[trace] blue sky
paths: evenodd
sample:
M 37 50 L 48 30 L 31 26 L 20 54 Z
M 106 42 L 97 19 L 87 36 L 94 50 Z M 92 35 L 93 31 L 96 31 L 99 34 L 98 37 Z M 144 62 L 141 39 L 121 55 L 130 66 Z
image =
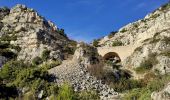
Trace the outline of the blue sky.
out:
M 144 16 L 168 1 L 169 0 L 0 0 L 0 6 L 5 6 L 12 7 L 17 4 L 24 4 L 31 8 L 33 8 L 37 11 L 48 20 L 50 20 L 56 24 L 59 28 L 64 28 L 66 33 L 72 39 L 76 39 L 74 40 L 89 42 L 93 40 L 104 36 L 108 34 L 109 32 L 118 30 L 118 29 L 127 24 L 131 22 L 135 21 L 144 17 Z

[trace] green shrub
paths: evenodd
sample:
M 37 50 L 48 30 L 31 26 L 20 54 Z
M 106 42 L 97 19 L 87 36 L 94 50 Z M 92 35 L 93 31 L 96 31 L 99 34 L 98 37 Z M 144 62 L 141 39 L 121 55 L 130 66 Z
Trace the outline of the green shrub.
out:
M 129 91 L 124 95 L 123 100 L 151 100 L 151 91 L 147 89 L 143 88 L 138 88 L 134 89 L 130 91 Z
M 18 92 L 16 87 L 14 86 L 7 86 L 4 84 L 0 84 L 0 100 L 14 100 L 16 96 L 17 97 L 18 96 Z
M 151 90 L 153 92 L 154 91 L 158 91 L 162 89 L 169 81 L 170 79 L 170 75 L 168 74 L 164 75 L 162 75 L 158 77 L 157 77 L 152 81 L 148 83 L 147 88 Z
M 141 89 L 134 89 L 130 91 L 127 91 L 129 92 L 125 94 L 123 98 L 123 100 L 138 100 L 138 99 L 140 96 Z
M 33 57 L 32 64 L 37 65 L 44 63 L 43 62 L 43 60 L 39 57 L 35 57 L 34 59 Z
M 28 64 L 24 64 L 23 61 L 11 61 L 7 62 L 7 63 L 3 65 L 2 69 L 0 71 L 0 77 L 5 80 L 10 82 L 16 79 L 17 74 L 19 73 L 21 69 L 27 66 L 30 66 Z
M 48 57 L 49 59 L 50 50 L 47 50 L 47 49 L 43 51 L 41 57 L 43 60 L 43 61 L 47 61 Z
M 112 83 L 110 86 L 117 92 L 123 92 L 127 90 L 130 90 L 136 88 L 141 88 L 142 86 L 141 81 L 130 79 L 122 78 L 116 82 Z
M 147 60 L 143 61 L 140 65 L 140 67 L 135 68 L 135 71 L 138 73 L 143 73 L 152 69 L 153 66 L 151 62 Z
M 117 32 L 118 31 L 114 31 L 112 32 L 108 35 L 108 37 L 109 39 L 113 37 L 114 37 L 114 36 Z
M 13 45 L 9 45 L 9 48 L 17 50 L 19 53 L 21 51 L 21 47 Z
M 62 62 L 60 61 L 52 61 L 49 66 L 51 68 L 61 65 Z
M 68 36 L 66 35 L 64 29 L 59 29 L 58 27 L 57 32 L 58 33 L 63 36 L 66 37 Z
M 30 92 L 29 92 L 25 94 L 24 94 L 22 98 L 24 100 L 37 100 L 34 98 L 36 98 L 34 94 Z
M 31 89 L 32 93 L 36 94 L 36 93 L 41 91 L 39 90 L 43 90 L 43 97 L 41 98 L 46 98 L 48 96 L 52 95 L 56 95 L 58 92 L 58 87 L 55 83 L 51 83 L 45 80 L 39 79 L 38 79 L 33 82 L 32 83 Z
M 112 44 L 112 46 L 122 46 L 124 44 L 120 41 L 113 41 Z
M 33 84 L 35 80 L 41 79 L 42 80 L 48 80 L 49 76 L 47 71 L 45 70 L 43 70 L 39 68 L 25 68 L 27 69 L 22 69 L 22 71 L 18 73 L 14 82 L 14 84 L 15 84 L 20 87 L 28 86 Z
M 28 63 L 24 63 L 23 61 L 10 61 L 4 65 L 0 71 L 0 79 L 2 79 L 4 84 L 5 83 L 8 86 L 14 85 L 15 86 L 19 89 L 22 89 L 23 87 L 27 87 L 29 88 L 28 92 L 32 92 L 35 97 L 36 100 L 37 98 L 37 92 L 40 92 L 38 91 L 43 90 L 43 98 L 47 98 L 46 97 L 51 95 L 55 93 L 56 92 L 58 87 L 52 82 L 51 82 L 53 78 L 48 74 L 47 70 L 43 69 L 44 68 L 38 67 L 32 66 L 32 65 Z
M 112 66 L 113 64 L 113 62 L 109 60 L 105 60 L 105 64 L 109 66 Z
M 122 33 L 127 32 L 127 28 L 126 30 L 125 28 L 120 31 Z
M 160 16 L 160 14 L 154 14 L 150 17 L 152 18 L 156 18 Z
M 151 39 L 149 43 L 151 44 L 159 42 L 161 39 L 159 38 L 154 38 L 152 39 Z
M 78 96 L 77 100 L 100 100 L 100 98 L 96 91 L 83 91 L 79 93 Z
M 9 47 L 10 43 L 8 42 L 1 42 L 0 40 L 0 47 L 1 49 L 5 49 Z
M 133 51 L 138 52 L 142 51 L 142 46 L 141 46 L 139 47 L 138 47 Z
M 157 53 L 153 53 L 149 54 L 149 57 L 140 64 L 140 66 L 134 69 L 137 73 L 142 74 L 140 73 L 144 73 L 150 70 L 151 70 L 154 65 L 158 64 L 158 61 L 156 57 L 157 55 Z
M 147 84 L 147 85 L 141 88 L 137 88 L 126 92 L 126 93 L 122 99 L 125 100 L 135 100 L 133 99 L 138 100 L 151 100 L 151 93 L 153 93 L 155 91 L 161 91 L 159 90 L 163 89 L 164 86 L 167 85 L 170 79 L 170 75 L 168 73 L 167 75 L 163 75 L 154 77 L 154 79 L 150 80 Z
M 166 3 L 168 4 L 164 4 L 161 8 L 161 10 L 166 10 L 170 8 L 170 3 Z
M 10 37 L 9 34 L 4 35 L 0 37 L 0 41 L 13 41 L 11 40 L 16 41 L 17 40 L 17 36 L 13 33 Z
M 65 50 L 63 50 L 64 52 L 65 53 L 73 55 L 76 49 L 76 47 L 74 46 L 70 46 L 66 45 L 66 47 L 65 45 L 63 49 Z
M 74 96 L 75 94 L 71 86 L 67 84 L 62 85 L 59 89 L 58 95 L 57 96 L 57 100 L 74 100 L 75 97 Z
M 99 41 L 95 39 L 93 42 L 93 46 L 96 47 L 98 47 Z
M 17 56 L 17 54 L 13 52 L 9 49 L 0 49 L 0 56 L 3 56 L 9 59 L 16 58 Z
M 58 93 L 56 95 L 54 94 L 50 96 L 50 100 L 99 100 L 99 96 L 96 91 L 83 91 L 75 93 L 73 90 L 73 88 L 67 83 L 63 84 L 60 88 L 59 86 L 59 90 L 55 92 Z
M 55 67 L 61 65 L 62 62 L 60 61 L 51 61 L 51 62 L 43 64 L 42 67 L 43 68 L 47 69 L 47 70 Z
M 138 28 L 139 25 L 136 23 L 134 25 L 135 28 Z

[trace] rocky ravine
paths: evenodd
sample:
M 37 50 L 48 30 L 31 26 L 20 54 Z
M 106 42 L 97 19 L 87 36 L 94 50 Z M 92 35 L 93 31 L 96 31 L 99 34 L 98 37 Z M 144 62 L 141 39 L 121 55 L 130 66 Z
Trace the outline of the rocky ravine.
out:
M 90 74 L 87 69 L 87 66 L 91 65 L 91 57 L 96 57 L 98 60 L 98 54 L 96 53 L 96 55 L 92 55 L 95 54 L 92 52 L 97 52 L 98 51 L 92 47 L 87 46 L 89 45 L 83 44 L 79 44 L 72 60 L 67 60 L 63 61 L 63 65 L 62 63 L 61 65 L 49 70 L 49 73 L 54 74 L 56 77 L 56 83 L 60 84 L 60 85 L 64 83 L 64 82 L 68 82 L 71 83 L 74 88 L 74 91 L 90 90 L 94 90 L 98 91 L 98 92 L 100 96 L 101 100 L 116 100 L 120 99 L 119 94 L 116 92 L 111 88 L 100 80 L 96 79 L 96 77 L 90 75 Z
M 50 56 L 48 60 L 58 60 L 62 61 L 64 58 L 65 49 L 71 48 L 67 46 L 72 42 L 65 34 L 63 30 L 58 29 L 52 22 L 46 20 L 35 11 L 24 6 L 19 4 L 14 7 L 10 9 L 6 8 L 0 8 L 0 40 L 1 45 L 0 58 L 0 66 L 10 59 L 9 55 L 3 55 L 2 51 L 6 50 L 14 55 L 17 54 L 17 59 L 20 60 L 31 61 L 36 57 L 41 57 L 43 51 L 46 50 L 50 51 Z M 112 37 L 107 36 L 102 39 L 100 39 L 99 44 L 102 47 L 111 47 L 116 42 L 123 46 L 136 46 L 133 52 L 131 55 L 121 62 L 125 69 L 133 70 L 135 68 L 140 67 L 141 63 L 149 59 L 152 66 L 153 66 L 152 70 L 158 70 L 161 74 L 165 74 L 170 72 L 170 35 L 170 3 L 158 9 L 154 12 L 148 15 L 142 20 L 129 24 L 121 29 Z M 54 74 L 56 78 L 55 82 L 60 85 L 64 82 L 68 82 L 72 84 L 75 91 L 90 90 L 97 90 L 100 95 L 101 99 L 106 100 L 119 99 L 119 94 L 117 93 L 107 85 L 93 76 L 88 73 L 88 67 L 100 62 L 100 58 L 101 56 L 97 53 L 97 49 L 89 45 L 80 43 L 77 48 L 75 52 L 72 60 L 64 60 L 61 65 L 56 67 L 49 70 L 49 73 Z M 152 98 L 156 100 L 157 96 L 161 95 L 169 90 L 169 84 L 162 91 L 153 93 Z

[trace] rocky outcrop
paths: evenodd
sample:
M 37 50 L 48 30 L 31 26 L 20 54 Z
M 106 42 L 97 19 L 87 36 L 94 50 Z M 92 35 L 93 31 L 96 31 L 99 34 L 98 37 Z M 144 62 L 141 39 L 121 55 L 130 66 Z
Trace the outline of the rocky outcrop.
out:
M 60 31 L 51 21 L 48 21 L 38 14 L 35 10 L 28 8 L 24 5 L 21 5 L 19 4 L 17 5 L 9 10 L 10 9 L 4 9 L 0 10 L 0 12 L 5 12 L 0 15 L 1 20 L 0 28 L 1 26 L 0 34 L 3 34 L 3 36 L 7 35 L 11 37 L 10 44 L 17 46 L 19 46 L 21 49 L 19 53 L 18 54 L 18 59 L 28 60 L 29 61 L 34 58 L 41 55 L 44 50 L 48 50 L 51 51 L 50 58 L 60 59 L 61 61 L 63 54 L 61 53 L 62 51 L 64 46 L 66 46 L 70 41 L 64 33 L 64 31 Z M 15 40 L 14 38 L 15 36 Z
M 170 45 L 168 41 L 169 41 L 170 37 L 164 36 L 165 35 L 164 33 L 160 33 L 157 37 L 160 37 L 158 38 L 154 37 L 153 39 L 145 41 L 145 43 L 141 46 L 135 49 L 134 53 L 126 59 L 123 63 L 124 66 L 131 66 L 133 68 L 139 67 L 141 63 L 147 60 L 148 61 L 152 64 L 154 68 L 152 69 L 154 70 L 158 70 L 163 74 L 170 72 L 170 66 L 169 68 L 170 60 L 169 52 L 170 50 Z
M 74 54 L 74 58 L 72 59 L 76 59 L 81 60 L 81 62 L 88 66 L 89 65 L 97 63 L 99 63 L 100 56 L 99 55 L 96 48 L 93 47 L 88 45 L 89 44 L 81 43 L 77 45 L 77 48 Z

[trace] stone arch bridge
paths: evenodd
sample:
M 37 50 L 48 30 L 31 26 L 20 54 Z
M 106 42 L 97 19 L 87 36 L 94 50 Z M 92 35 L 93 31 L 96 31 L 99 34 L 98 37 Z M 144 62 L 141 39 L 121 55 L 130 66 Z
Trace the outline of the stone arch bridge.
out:
M 120 58 L 122 62 L 124 60 L 133 53 L 136 47 L 137 46 L 131 45 L 126 45 L 128 46 L 123 46 L 109 47 L 99 47 L 97 48 L 99 55 L 101 55 L 103 57 L 107 54 L 111 52 L 116 53 Z

